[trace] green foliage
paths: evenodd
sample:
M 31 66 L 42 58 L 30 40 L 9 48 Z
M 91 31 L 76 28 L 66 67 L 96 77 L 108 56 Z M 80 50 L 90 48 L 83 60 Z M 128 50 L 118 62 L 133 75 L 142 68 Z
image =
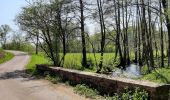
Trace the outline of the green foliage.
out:
M 0 64 L 10 60 L 15 56 L 11 53 L 7 52 L 6 52 L 2 50 L 0 50 L 0 54 L 4 56 L 0 58 Z
M 115 68 L 116 63 L 113 63 L 113 59 L 109 59 L 111 60 L 106 61 L 104 65 L 103 66 L 103 72 L 108 72 L 113 71 L 116 67 Z
M 137 88 L 133 91 L 126 89 L 124 90 L 126 91 L 121 94 L 119 94 L 115 93 L 114 96 L 110 97 L 106 97 L 107 100 L 148 100 L 148 93 L 146 91 L 142 90 L 141 90 L 138 88 Z
M 141 72 L 144 76 L 145 75 L 148 73 L 148 69 L 147 65 L 143 66 L 142 65 Z
M 25 51 L 26 52 L 33 53 L 34 49 L 34 48 L 31 44 L 27 43 L 21 43 L 23 42 L 18 43 L 16 42 L 12 42 L 7 44 L 6 45 L 6 49 L 11 50 Z
M 39 53 L 38 55 L 34 54 L 31 55 L 31 59 L 29 63 L 26 67 L 27 72 L 33 74 L 37 74 L 36 68 L 36 64 L 50 64 L 51 63 L 47 57 L 45 57 L 44 53 Z
M 104 100 L 102 99 L 109 100 L 148 100 L 148 93 L 146 91 L 142 90 L 141 90 L 138 88 L 136 88 L 136 89 L 132 91 L 127 89 L 125 89 L 123 93 L 119 94 L 116 93 L 112 96 L 101 96 L 99 92 L 98 90 L 97 92 L 97 90 L 90 87 L 85 84 L 79 84 L 75 86 L 74 91 L 79 94 L 89 98 L 95 99 L 99 100 L 97 99 L 101 99 Z
M 8 35 L 11 30 L 12 32 L 12 30 L 9 25 L 8 25 L 4 24 L 6 25 L 1 25 L 0 28 L 0 42 L 3 49 L 6 49 L 7 35 L 7 33 Z
M 170 84 L 170 69 L 162 68 L 158 69 L 157 69 L 153 71 L 149 74 L 145 75 L 140 79 L 144 80 L 147 80 L 152 81 L 158 83 Z
M 79 84 L 75 86 L 74 91 L 77 93 L 81 95 L 83 95 L 89 98 L 93 98 L 94 100 L 95 96 L 99 95 L 99 92 L 95 89 L 93 89 L 84 84 Z

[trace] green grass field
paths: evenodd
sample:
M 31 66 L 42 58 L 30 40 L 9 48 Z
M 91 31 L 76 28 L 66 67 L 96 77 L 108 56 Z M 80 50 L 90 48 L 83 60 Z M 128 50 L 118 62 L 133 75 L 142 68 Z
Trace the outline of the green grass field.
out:
M 0 60 L 0 64 L 10 60 L 15 56 L 11 53 L 7 52 L 6 52 L 2 50 L 0 50 L 1 55 L 3 55 L 2 59 L 1 57 Z
M 76 69 L 81 70 L 82 68 L 82 63 L 81 65 L 82 58 L 82 54 L 80 53 L 68 53 L 65 58 L 65 60 L 64 67 L 67 68 L 72 69 Z M 87 60 L 90 64 L 91 63 L 92 66 L 91 67 L 93 71 L 96 69 L 96 63 L 98 64 L 100 60 L 100 53 L 96 53 L 96 60 L 95 58 L 93 54 L 94 53 L 88 53 L 87 56 Z M 112 65 L 113 60 L 114 56 L 114 53 L 105 53 L 104 56 L 103 61 L 103 65 L 104 67 L 110 65 Z

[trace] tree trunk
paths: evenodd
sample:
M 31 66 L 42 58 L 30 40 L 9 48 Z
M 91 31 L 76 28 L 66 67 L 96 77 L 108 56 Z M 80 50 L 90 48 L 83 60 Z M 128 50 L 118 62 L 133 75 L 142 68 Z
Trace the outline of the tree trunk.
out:
M 168 15 L 168 0 L 162 0 L 162 4 L 164 11 L 166 22 L 166 24 L 168 32 L 168 67 L 170 64 L 170 19 Z
M 161 23 L 160 28 L 160 37 L 161 35 L 160 39 L 161 51 L 161 67 L 164 67 L 164 44 L 163 41 L 164 43 L 163 38 L 164 38 L 163 35 L 163 26 L 162 13 L 162 9 L 161 0 L 160 2 L 160 25 Z
M 36 54 L 38 54 L 39 41 L 39 35 L 40 34 L 36 33 Z
M 79 0 L 80 4 L 80 8 L 81 18 L 81 23 L 80 21 L 81 25 L 81 32 L 82 46 L 82 52 L 83 56 L 82 61 L 82 66 L 87 67 L 87 63 L 86 50 L 86 44 L 85 37 L 84 24 L 84 8 L 83 1 L 81 0 Z
M 97 71 L 98 74 L 102 69 L 103 65 L 103 57 L 104 53 L 105 41 L 105 33 L 106 35 L 105 28 L 104 17 L 102 7 L 102 6 L 101 2 L 102 4 L 101 0 L 97 0 L 97 3 L 99 15 L 100 22 L 101 34 L 101 48 L 100 52 L 101 56 L 100 58 L 99 69 Z

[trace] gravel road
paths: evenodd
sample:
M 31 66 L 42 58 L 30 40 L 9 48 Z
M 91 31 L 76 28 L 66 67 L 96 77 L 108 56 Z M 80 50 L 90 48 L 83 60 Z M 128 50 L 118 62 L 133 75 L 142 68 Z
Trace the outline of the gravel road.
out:
M 85 98 L 75 94 L 72 88 L 63 84 L 59 84 L 55 85 L 51 83 L 48 81 L 41 79 L 36 79 L 25 73 L 24 69 L 25 67 L 28 63 L 30 59 L 30 57 L 27 53 L 16 51 L 7 51 L 15 54 L 15 57 L 11 60 L 7 62 L 0 65 L 0 100 L 85 100 Z

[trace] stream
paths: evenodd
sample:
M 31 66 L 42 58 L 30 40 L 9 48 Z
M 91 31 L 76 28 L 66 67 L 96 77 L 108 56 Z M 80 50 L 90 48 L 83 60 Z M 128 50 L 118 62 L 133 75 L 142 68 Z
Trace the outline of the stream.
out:
M 114 77 L 118 76 L 119 77 L 134 78 L 138 78 L 142 76 L 140 69 L 141 66 L 140 66 L 136 64 L 130 64 L 130 65 L 125 68 L 127 69 L 116 69 L 116 70 L 112 72 L 112 76 Z

